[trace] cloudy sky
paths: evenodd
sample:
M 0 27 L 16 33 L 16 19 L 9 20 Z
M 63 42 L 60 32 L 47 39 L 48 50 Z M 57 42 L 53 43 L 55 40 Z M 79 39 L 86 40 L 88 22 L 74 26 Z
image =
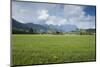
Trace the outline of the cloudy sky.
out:
M 13 1 L 12 4 L 12 18 L 13 18 L 21 22 L 22 23 L 29 23 L 42 24 L 46 24 L 51 25 L 49 24 L 56 25 L 60 25 L 58 26 L 68 24 L 75 25 L 79 28 L 87 29 L 88 28 L 95 28 L 95 17 L 96 7 L 94 6 L 88 6 L 72 5 L 57 4 L 43 3 L 27 2 L 23 2 Z

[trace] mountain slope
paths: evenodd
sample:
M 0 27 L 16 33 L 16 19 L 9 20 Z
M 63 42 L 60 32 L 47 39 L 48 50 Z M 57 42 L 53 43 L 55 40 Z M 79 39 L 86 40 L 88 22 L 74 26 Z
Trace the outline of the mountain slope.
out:
M 21 31 L 27 32 L 25 31 L 29 32 L 31 30 L 35 32 L 35 33 L 38 32 L 36 33 L 41 32 L 46 32 L 47 30 L 47 28 L 43 26 L 38 24 L 28 23 L 21 23 L 18 21 L 14 19 L 12 19 L 12 28 L 14 32 L 15 30 L 20 32 Z
M 57 31 L 62 32 L 69 32 L 77 29 L 78 28 L 74 25 L 66 24 L 67 25 L 63 25 L 57 26 L 59 25 L 53 25 L 41 24 L 42 25 L 38 24 L 34 24 L 33 22 L 29 23 L 21 23 L 18 21 L 14 19 L 12 19 L 12 28 L 15 32 L 15 30 L 20 31 L 28 32 L 32 31 L 36 33 L 42 33 L 43 32 L 48 33 L 48 31 L 55 32 Z
M 67 25 L 62 25 L 58 28 L 60 29 L 64 32 L 68 32 L 73 31 L 77 29 L 77 26 L 69 24 L 65 24 Z
M 14 19 L 12 19 L 12 28 L 23 29 L 29 29 L 25 24 L 21 23 L 18 21 Z
M 29 28 L 33 28 L 31 29 L 43 32 L 47 31 L 47 28 L 41 25 L 37 24 L 29 23 L 24 24 Z

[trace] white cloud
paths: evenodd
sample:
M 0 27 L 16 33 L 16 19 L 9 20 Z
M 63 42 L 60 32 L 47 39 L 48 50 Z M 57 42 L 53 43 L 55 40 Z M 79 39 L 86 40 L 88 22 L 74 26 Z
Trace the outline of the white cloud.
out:
M 12 17 L 17 20 L 24 23 L 32 22 L 38 24 L 51 24 L 56 25 L 71 24 L 75 25 L 79 28 L 84 28 L 95 27 L 95 16 L 93 16 L 87 15 L 85 11 L 84 10 L 85 7 L 84 6 L 72 5 L 67 5 L 51 4 L 35 3 L 19 2 L 12 2 Z
M 47 12 L 49 11 L 47 10 L 41 9 L 43 10 L 39 10 L 38 13 L 39 14 L 38 19 L 38 20 L 42 21 L 40 20 L 46 20 L 46 22 L 43 22 L 49 25 L 51 24 L 54 25 L 61 25 L 66 24 L 67 20 L 64 18 L 59 17 L 54 15 L 53 16 L 49 16 L 51 15 Z M 41 23 L 40 22 L 40 24 L 41 24 Z
M 46 20 L 48 18 L 49 14 L 48 15 L 48 10 L 42 10 L 44 9 L 40 10 L 39 9 L 38 14 L 39 14 L 38 19 L 41 20 Z
M 69 20 L 68 23 L 68 24 L 72 24 L 77 26 L 79 28 L 90 28 L 94 26 L 95 24 L 95 16 L 86 15 L 85 11 L 84 10 L 85 7 L 83 6 L 67 5 L 65 6 L 64 7 L 64 11 L 65 17 Z
M 79 28 L 90 28 L 95 27 L 95 16 L 86 15 L 85 11 L 84 10 L 85 7 L 83 6 L 67 5 L 66 6 L 65 4 L 64 9 L 63 11 L 65 12 L 61 12 L 65 14 L 64 15 L 65 17 L 56 16 L 55 14 L 51 16 L 49 13 L 49 10 L 43 9 L 38 11 L 39 17 L 38 15 L 38 20 L 45 20 L 47 21 L 43 23 L 47 24 L 50 25 L 50 24 L 55 25 L 59 25 L 70 24 L 75 25 Z
M 82 6 L 69 5 L 65 5 L 64 8 L 64 13 L 67 19 L 69 19 L 69 22 L 74 22 L 72 21 L 76 22 L 74 21 L 79 21 L 79 20 L 84 18 L 85 12 L 83 11 L 84 7 Z
M 46 23 L 46 24 L 50 25 L 48 24 L 57 25 L 63 25 L 67 23 L 67 20 L 66 19 L 54 16 L 49 16 L 49 17 Z
M 78 17 L 84 17 L 82 16 L 86 13 L 83 11 L 84 7 L 82 6 L 70 5 L 65 5 L 64 8 L 64 13 L 66 16 L 67 17 L 73 18 Z

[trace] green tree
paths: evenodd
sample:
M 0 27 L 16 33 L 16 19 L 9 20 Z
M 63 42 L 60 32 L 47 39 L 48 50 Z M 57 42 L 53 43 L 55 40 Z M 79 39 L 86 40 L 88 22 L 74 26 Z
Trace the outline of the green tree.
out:
M 31 33 L 33 33 L 33 29 L 31 27 L 29 31 Z

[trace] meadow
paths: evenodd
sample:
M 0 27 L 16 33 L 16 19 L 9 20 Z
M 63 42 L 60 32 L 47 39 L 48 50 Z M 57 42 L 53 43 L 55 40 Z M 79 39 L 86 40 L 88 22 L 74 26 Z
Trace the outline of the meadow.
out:
M 13 65 L 27 65 L 44 64 L 59 63 L 76 62 L 93 61 L 97 60 L 96 59 L 96 55 L 95 46 L 96 48 L 95 39 L 95 35 L 45 35 L 47 34 L 42 35 L 36 34 L 38 35 L 26 34 L 27 35 L 21 34 L 13 34 L 12 37 L 12 61 Z

